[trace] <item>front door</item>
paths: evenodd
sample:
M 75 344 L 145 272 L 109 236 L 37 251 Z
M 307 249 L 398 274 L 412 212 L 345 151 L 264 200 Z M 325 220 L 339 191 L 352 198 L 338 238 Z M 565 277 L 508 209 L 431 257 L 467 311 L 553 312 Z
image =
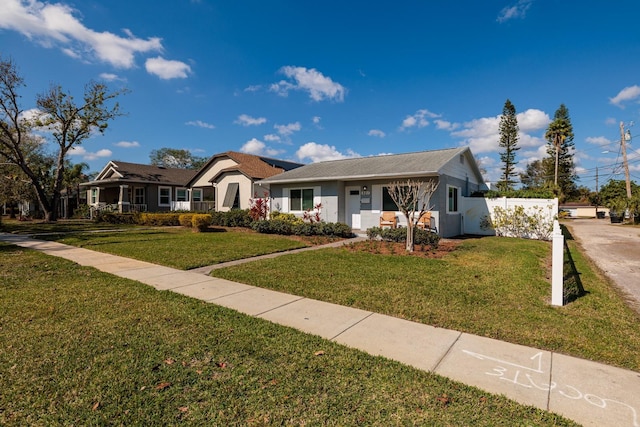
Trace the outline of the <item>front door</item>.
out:
M 356 229 L 360 229 L 361 225 L 360 204 L 360 191 L 359 187 L 346 187 L 346 219 L 347 223 L 351 228 Z

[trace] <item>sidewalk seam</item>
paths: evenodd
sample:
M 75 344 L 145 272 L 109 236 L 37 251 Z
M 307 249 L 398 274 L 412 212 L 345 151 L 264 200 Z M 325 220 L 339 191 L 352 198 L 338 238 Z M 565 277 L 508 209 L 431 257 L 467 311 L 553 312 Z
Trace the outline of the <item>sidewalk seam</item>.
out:
M 376 313 L 373 312 L 369 312 L 369 314 L 351 325 L 346 328 L 331 338 L 328 339 L 332 341 L 333 341 L 338 337 L 362 322 L 370 317 Z
M 451 351 L 461 337 L 463 333 L 462 332 L 458 332 L 458 336 L 456 338 L 449 347 L 445 353 L 441 356 L 432 369 L 431 372 L 436 373 L 437 373 L 437 370 L 443 361 L 451 352 Z

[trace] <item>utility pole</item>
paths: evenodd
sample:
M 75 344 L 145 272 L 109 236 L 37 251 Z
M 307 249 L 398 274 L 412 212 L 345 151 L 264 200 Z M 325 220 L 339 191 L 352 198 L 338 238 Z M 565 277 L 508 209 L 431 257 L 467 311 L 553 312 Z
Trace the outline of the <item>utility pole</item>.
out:
M 624 127 L 624 123 L 620 121 L 621 145 L 621 149 L 623 156 L 623 164 L 625 173 L 626 185 L 627 198 L 631 199 L 632 195 L 631 190 L 630 180 L 630 176 L 627 157 L 626 146 L 626 140 L 627 136 L 630 140 L 630 135 L 629 130 L 627 135 L 625 135 Z

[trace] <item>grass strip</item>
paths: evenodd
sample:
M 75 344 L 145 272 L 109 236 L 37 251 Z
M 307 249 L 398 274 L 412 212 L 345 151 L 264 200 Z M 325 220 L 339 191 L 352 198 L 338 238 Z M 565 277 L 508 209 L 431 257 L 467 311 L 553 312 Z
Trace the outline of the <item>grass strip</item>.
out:
M 568 242 L 586 294 L 563 307 L 550 306 L 550 272 L 547 266 L 550 255 L 550 243 L 519 239 L 487 237 L 465 240 L 457 250 L 440 259 L 432 259 L 351 251 L 347 249 L 326 249 L 305 253 L 294 254 L 214 271 L 212 275 L 239 282 L 424 323 L 566 354 L 640 371 L 640 332 L 638 315 L 627 307 L 608 281 L 591 266 L 572 241 Z
M 286 236 L 276 236 L 240 231 L 218 231 L 195 233 L 185 228 L 158 228 L 153 230 L 135 229 L 120 232 L 86 233 L 52 236 L 46 236 L 45 238 L 58 241 L 62 243 L 97 251 L 104 252 L 185 270 L 230 261 L 300 248 L 309 246 L 305 243 Z
M 375 357 L 308 335 L 227 309 L 149 287 L 39 253 L 0 243 L 0 377 L 4 388 L 0 396 L 0 425 L 226 425 L 230 426 L 287 425 L 482 425 L 576 425 L 561 417 L 379 357 Z

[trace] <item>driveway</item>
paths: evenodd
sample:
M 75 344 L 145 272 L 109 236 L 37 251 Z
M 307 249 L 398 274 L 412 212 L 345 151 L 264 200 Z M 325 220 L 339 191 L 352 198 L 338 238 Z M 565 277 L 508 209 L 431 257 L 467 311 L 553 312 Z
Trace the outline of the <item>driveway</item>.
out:
M 617 224 L 611 224 L 608 219 L 577 219 L 564 222 L 576 241 L 583 247 L 586 253 L 608 277 L 614 281 L 618 287 L 629 296 L 636 310 L 640 312 L 640 227 Z

